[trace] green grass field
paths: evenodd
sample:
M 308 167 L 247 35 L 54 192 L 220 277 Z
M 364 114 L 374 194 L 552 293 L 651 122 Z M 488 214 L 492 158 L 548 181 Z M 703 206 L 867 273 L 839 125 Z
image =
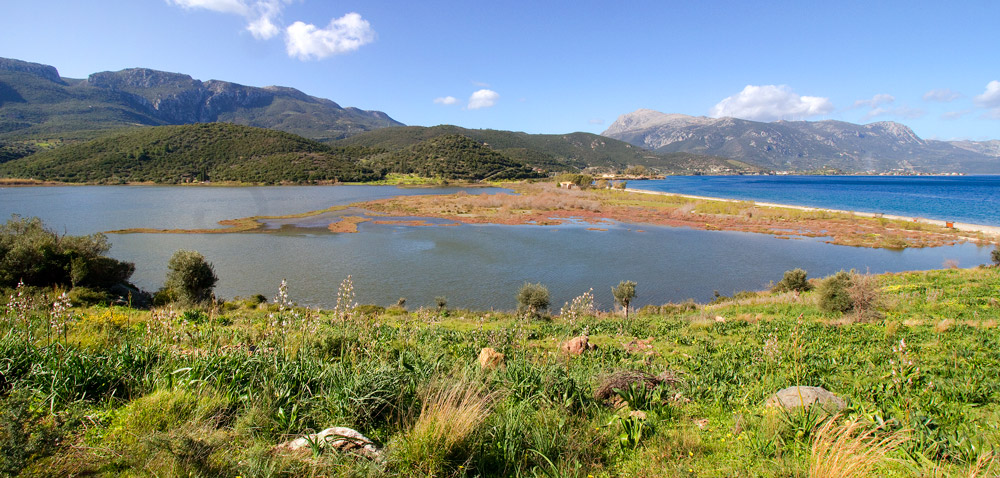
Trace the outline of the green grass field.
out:
M 514 476 L 586 477 L 649 476 L 996 476 L 1000 425 L 1000 268 L 981 268 L 879 275 L 868 292 L 874 297 L 866 314 L 823 312 L 817 292 L 743 293 L 707 305 L 673 304 L 641 309 L 625 320 L 619 312 L 579 310 L 551 318 L 530 319 L 507 313 L 352 306 L 347 287 L 340 307 L 326 312 L 241 298 L 209 308 L 136 310 L 125 307 L 77 307 L 55 312 L 45 291 L 34 291 L 35 308 L 16 292 L 1 317 L 5 334 L 0 340 L 0 472 L 6 476 L 436 476 L 441 477 Z M 352 427 L 372 440 L 384 457 L 378 461 L 313 446 L 298 454 L 276 451 L 275 444 L 332 426 Z M 762 405 L 773 392 L 794 385 L 822 386 L 846 400 L 848 407 L 834 417 L 812 409 L 787 412 Z M 667 380 L 656 386 L 621 387 L 607 400 L 598 397 L 610 377 L 625 370 Z M 586 332 L 597 349 L 570 356 L 559 345 Z M 505 355 L 502 366 L 483 369 L 476 360 L 485 346 Z

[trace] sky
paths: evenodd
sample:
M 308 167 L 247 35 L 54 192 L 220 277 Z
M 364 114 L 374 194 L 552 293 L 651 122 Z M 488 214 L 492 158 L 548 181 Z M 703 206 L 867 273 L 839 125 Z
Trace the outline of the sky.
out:
M 140 67 L 184 73 L 200 80 L 219 79 L 252 86 L 284 85 L 348 106 L 383 111 L 404 124 L 428 126 L 443 124 L 541 133 L 602 132 L 619 116 L 641 108 L 698 116 L 730 116 L 759 121 L 790 120 L 895 121 L 908 125 L 924 139 L 1000 139 L 1000 6 L 996 0 L 944 2 L 904 1 L 628 1 L 334 0 L 0 0 L 0 56 L 56 66 L 63 77 L 84 78 L 94 72 Z

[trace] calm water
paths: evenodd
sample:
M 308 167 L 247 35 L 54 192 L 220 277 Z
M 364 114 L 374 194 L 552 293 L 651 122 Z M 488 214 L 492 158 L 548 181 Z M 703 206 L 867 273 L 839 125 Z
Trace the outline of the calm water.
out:
M 1000 176 L 922 176 L 918 177 L 890 176 L 680 176 L 659 180 L 630 182 L 631 188 L 743 200 L 753 200 L 785 204 L 900 215 L 976 224 L 1000 226 Z
M 737 291 L 763 288 L 786 270 L 800 266 L 816 277 L 847 268 L 877 272 L 940 268 L 947 259 L 968 267 L 988 262 L 989 249 L 970 245 L 920 250 L 891 251 L 832 246 L 813 239 L 783 240 L 756 234 L 617 224 L 604 231 L 587 231 L 587 225 L 418 227 L 362 223 L 358 234 L 331 234 L 322 221 L 302 221 L 300 227 L 277 234 L 152 234 L 110 235 L 112 256 L 137 263 L 133 283 L 150 291 L 161 287 L 169 258 L 177 248 L 199 250 L 213 263 L 220 279 L 216 292 L 224 298 L 259 293 L 273 297 L 282 278 L 288 279 L 291 298 L 302 305 L 333 307 L 339 282 L 350 273 L 360 302 L 388 305 L 405 296 L 410 307 L 433 305 L 435 296 L 446 296 L 451 307 L 514 309 L 516 289 L 525 281 L 542 282 L 550 288 L 554 308 L 593 287 L 599 305 L 608 310 L 612 303 L 610 288 L 624 278 L 638 282 L 636 305 L 688 299 L 710 300 L 715 290 L 728 295 Z M 82 234 L 129 227 L 214 227 L 217 220 L 256 215 L 278 215 L 321 209 L 334 205 L 403 194 L 429 194 L 455 191 L 368 186 L 225 188 L 105 186 L 0 189 L 0 214 L 38 215 L 55 231 Z

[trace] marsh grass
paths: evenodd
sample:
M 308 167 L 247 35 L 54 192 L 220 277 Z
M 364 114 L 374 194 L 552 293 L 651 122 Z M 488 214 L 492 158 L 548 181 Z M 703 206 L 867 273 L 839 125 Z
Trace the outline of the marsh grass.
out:
M 835 417 L 819 427 L 812 441 L 810 456 L 809 477 L 835 478 L 864 477 L 883 475 L 888 473 L 887 467 L 901 460 L 893 457 L 902 445 L 910 439 L 904 431 L 887 432 L 876 426 L 874 427 L 857 418 L 841 423 Z

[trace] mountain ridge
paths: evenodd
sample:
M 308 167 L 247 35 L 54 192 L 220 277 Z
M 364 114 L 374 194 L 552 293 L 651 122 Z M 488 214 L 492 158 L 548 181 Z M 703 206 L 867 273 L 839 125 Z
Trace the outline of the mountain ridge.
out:
M 951 142 L 922 139 L 906 125 L 888 120 L 861 125 L 837 120 L 756 122 L 732 117 L 713 118 L 661 113 L 646 108 L 620 116 L 602 135 L 658 152 L 687 152 L 723 156 L 771 169 L 797 171 L 833 168 L 849 172 L 964 173 L 1000 174 L 1000 145 L 992 142 Z
M 341 106 L 332 100 L 310 96 L 294 88 L 279 86 L 254 87 L 223 80 L 202 81 L 185 74 L 142 68 L 97 72 L 82 80 L 60 77 L 57 69 L 52 66 L 0 57 L 0 137 L 9 139 L 68 135 L 88 139 L 97 135 L 89 132 L 139 125 L 150 126 L 175 125 L 208 122 L 225 122 L 279 130 L 318 140 L 334 140 L 377 128 L 403 125 L 383 112 Z

